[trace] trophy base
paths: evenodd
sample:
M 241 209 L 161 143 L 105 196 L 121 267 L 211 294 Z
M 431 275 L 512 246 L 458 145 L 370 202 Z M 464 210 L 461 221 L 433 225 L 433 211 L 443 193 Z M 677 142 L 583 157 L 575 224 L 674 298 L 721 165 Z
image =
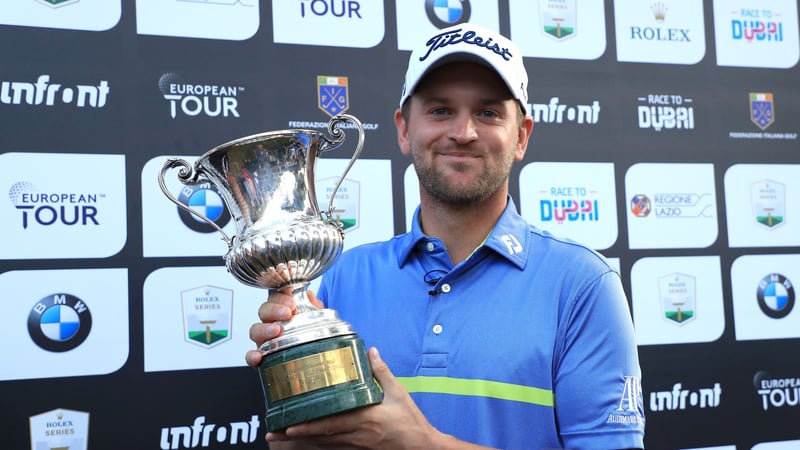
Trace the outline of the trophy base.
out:
M 382 402 L 382 392 L 372 376 L 363 340 L 354 333 L 306 343 L 264 355 L 259 371 L 267 409 L 265 417 L 268 432 L 282 430 L 289 426 Z

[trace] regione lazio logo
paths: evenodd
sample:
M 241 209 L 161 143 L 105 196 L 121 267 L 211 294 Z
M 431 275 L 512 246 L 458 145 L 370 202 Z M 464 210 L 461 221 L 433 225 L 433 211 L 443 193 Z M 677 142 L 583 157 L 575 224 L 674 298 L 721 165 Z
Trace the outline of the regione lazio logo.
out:
M 333 207 L 331 219 L 340 224 L 345 232 L 356 230 L 359 224 L 360 208 L 360 182 L 345 178 L 341 183 L 333 199 L 332 205 Z M 328 177 L 326 178 L 321 178 L 317 181 L 318 191 L 318 203 L 320 207 L 326 210 L 331 203 L 331 195 L 336 189 L 336 184 L 340 178 L 336 177 Z
M 332 117 L 345 112 L 349 107 L 348 78 L 340 76 L 317 76 L 318 107 Z
M 632 214 L 637 217 L 646 217 L 650 214 L 652 207 L 651 201 L 647 195 L 641 194 L 637 194 L 631 197 L 630 206 Z
M 672 273 L 658 279 L 659 293 L 663 316 L 665 319 L 679 325 L 682 325 L 694 319 L 696 307 L 696 279 L 692 276 L 680 273 Z
M 757 299 L 759 306 L 764 314 L 774 319 L 779 319 L 785 317 L 792 311 L 795 301 L 795 295 L 792 284 L 786 277 L 778 273 L 771 273 L 760 280 L 757 290 Z
M 775 113 L 772 93 L 749 93 L 750 120 L 762 130 L 766 130 L 769 126 L 773 124 L 775 120 Z
M 79 298 L 66 293 L 56 293 L 47 296 L 38 301 L 31 310 L 28 317 L 28 331 L 31 338 L 40 348 L 52 352 L 65 352 L 76 348 L 86 340 L 92 328 L 92 316 L 87 305 Z
M 542 30 L 546 36 L 556 40 L 563 40 L 574 36 L 577 31 L 577 0 L 539 0 L 539 11 Z
M 60 408 L 29 417 L 31 449 L 72 450 L 87 450 L 88 444 L 89 413 L 64 409 Z
M 770 180 L 762 180 L 751 184 L 751 201 L 753 208 L 756 223 L 768 229 L 774 229 L 785 222 L 785 184 Z
M 207 348 L 211 348 L 221 344 L 231 339 L 233 298 L 233 290 L 206 285 L 182 291 L 181 296 L 185 337 L 187 342 Z

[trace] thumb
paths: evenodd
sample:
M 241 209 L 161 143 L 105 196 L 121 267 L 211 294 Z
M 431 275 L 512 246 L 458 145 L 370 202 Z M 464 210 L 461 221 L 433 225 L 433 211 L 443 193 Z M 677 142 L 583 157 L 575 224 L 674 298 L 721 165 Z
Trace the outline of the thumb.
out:
M 307 295 L 311 303 L 315 306 L 321 309 L 326 307 L 325 306 L 322 302 L 322 301 L 317 298 L 314 291 L 310 289 L 308 290 L 307 291 Z
M 370 365 L 373 375 L 378 382 L 386 395 L 398 389 L 404 389 L 394 376 L 386 363 L 381 358 L 377 348 L 373 347 L 369 349 L 368 354 Z

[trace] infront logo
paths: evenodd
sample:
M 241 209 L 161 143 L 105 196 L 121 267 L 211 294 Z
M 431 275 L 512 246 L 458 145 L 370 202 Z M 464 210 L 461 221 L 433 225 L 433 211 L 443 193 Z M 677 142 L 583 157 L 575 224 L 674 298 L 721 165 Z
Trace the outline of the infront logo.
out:
M 252 415 L 248 422 L 231 422 L 228 426 L 206 423 L 206 416 L 197 416 L 191 426 L 184 426 L 166 427 L 161 429 L 160 449 L 166 450 L 201 447 L 206 448 L 212 446 L 212 439 L 219 443 L 227 443 L 233 445 L 252 443 L 258 438 L 258 432 L 260 421 L 258 415 Z
M 97 86 L 91 85 L 77 85 L 73 87 L 66 87 L 56 83 L 51 83 L 50 75 L 40 75 L 35 82 L 11 81 L 3 81 L 0 87 L 0 103 L 18 105 L 22 104 L 38 106 L 40 105 L 51 106 L 58 104 L 73 104 L 79 108 L 89 107 L 100 108 L 105 106 L 110 89 L 107 81 L 101 80 Z

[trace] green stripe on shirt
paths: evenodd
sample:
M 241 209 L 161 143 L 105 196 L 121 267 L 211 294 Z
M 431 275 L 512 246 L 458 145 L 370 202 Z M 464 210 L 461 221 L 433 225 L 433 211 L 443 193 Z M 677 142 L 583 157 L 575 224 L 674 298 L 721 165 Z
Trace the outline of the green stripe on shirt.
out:
M 551 390 L 500 382 L 481 380 L 444 377 L 433 377 L 419 376 L 417 377 L 398 377 L 398 381 L 411 393 L 437 393 L 484 397 L 523 402 L 550 407 L 554 406 L 554 397 Z

